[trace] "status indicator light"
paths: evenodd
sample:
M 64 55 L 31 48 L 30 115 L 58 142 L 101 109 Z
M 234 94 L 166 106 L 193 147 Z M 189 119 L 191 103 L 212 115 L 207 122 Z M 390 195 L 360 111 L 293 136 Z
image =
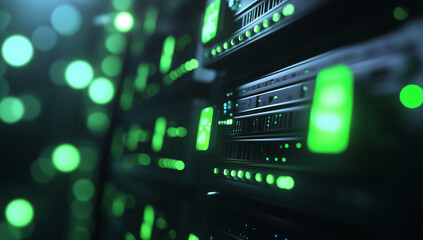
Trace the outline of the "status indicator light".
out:
M 232 177 L 236 177 L 236 171 L 235 170 L 231 170 L 231 175 Z
M 281 17 L 281 14 L 279 13 L 274 13 L 272 17 L 273 22 L 275 22 L 275 23 L 279 21 L 280 21 Z
M 229 45 L 226 41 L 223 45 L 224 50 L 225 49 L 228 49 L 229 47 Z
M 261 31 L 261 29 L 260 25 L 256 25 L 254 28 L 254 32 L 257 33 Z
M 217 174 L 219 173 L 219 169 L 218 168 L 214 168 L 214 174 L 218 175 Z
M 223 174 L 224 172 L 224 176 L 228 176 L 229 174 L 229 170 L 228 169 L 224 169 Z
M 234 39 L 232 39 L 230 43 L 231 43 L 232 47 L 233 46 L 236 44 L 236 40 Z
M 155 123 L 155 127 L 154 134 L 152 140 L 152 149 L 156 152 L 162 151 L 161 150 L 163 146 L 164 137 L 166 132 L 166 126 L 167 122 L 165 118 L 163 117 L 158 117 Z
M 219 45 L 216 49 L 217 52 L 220 53 L 222 52 L 222 47 L 220 46 Z
M 268 174 L 266 177 L 266 182 L 270 185 L 272 185 L 275 181 L 275 179 L 273 175 L 272 174 Z
M 212 49 L 211 51 L 211 55 L 214 56 L 216 55 L 216 49 Z
M 348 146 L 353 105 L 353 94 L 354 80 L 353 73 L 349 67 L 345 65 L 338 65 L 321 70 L 317 76 L 314 96 L 311 109 L 307 145 L 310 151 L 316 153 L 336 154 L 345 151 Z
M 258 182 L 262 182 L 263 178 L 262 180 L 262 174 L 260 173 L 256 173 L 255 178 L 256 181 Z
M 162 74 L 166 74 L 170 69 L 172 64 L 172 60 L 174 53 L 176 41 L 174 37 L 172 36 L 168 36 L 165 40 L 163 46 L 162 54 L 160 60 L 160 71 Z
M 245 174 L 245 178 L 248 180 L 252 179 L 251 178 L 251 174 L 248 170 Z
M 251 37 L 252 35 L 251 31 L 247 30 L 245 34 L 246 37 Z
M 147 205 L 144 210 L 143 219 L 143 221 L 140 228 L 140 238 L 143 240 L 150 240 L 151 238 L 153 227 L 154 222 L 155 214 L 154 208 L 150 205 Z
M 238 39 L 240 42 L 244 40 L 244 36 L 243 35 L 239 35 L 238 38 Z
M 293 178 L 289 176 L 281 176 L 276 179 L 276 183 L 277 187 L 281 189 L 290 190 L 294 187 L 295 183 Z
M 191 233 L 188 238 L 188 240 L 199 240 L 199 238 L 195 235 Z
M 285 16 L 289 16 L 294 14 L 295 10 L 295 8 L 293 4 L 288 4 L 283 8 L 282 13 Z
M 269 27 L 270 23 L 271 22 L 267 19 L 263 20 L 263 27 L 265 28 Z
M 423 101 L 423 90 L 420 86 L 413 84 L 411 84 L 406 86 L 402 89 L 400 93 L 399 98 L 402 104 L 406 107 L 412 109 L 416 108 L 422 105 Z
M 243 178 L 244 176 L 244 172 L 241 170 L 239 170 L 237 175 L 239 179 L 240 178 Z
M 216 0 L 207 6 L 205 13 L 203 26 L 202 31 L 202 42 L 205 43 L 209 42 L 211 40 L 216 37 L 218 28 L 219 21 L 220 8 L 221 0 Z
M 204 108 L 201 112 L 199 123 L 197 138 L 196 145 L 196 149 L 199 151 L 207 151 L 209 147 L 210 142 L 211 130 L 213 115 L 214 110 L 213 107 L 206 107 L 208 108 Z

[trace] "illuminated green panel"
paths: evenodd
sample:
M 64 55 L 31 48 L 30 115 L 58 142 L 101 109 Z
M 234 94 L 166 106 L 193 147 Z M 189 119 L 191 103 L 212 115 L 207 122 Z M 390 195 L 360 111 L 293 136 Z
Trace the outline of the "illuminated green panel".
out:
M 164 40 L 163 50 L 160 61 L 160 72 L 163 74 L 165 74 L 170 70 L 175 47 L 175 43 L 176 43 L 175 39 L 173 36 L 169 36 Z
M 277 187 L 281 189 L 291 190 L 294 187 L 295 183 L 293 178 L 289 176 L 281 176 L 277 178 L 276 183 Z
M 216 0 L 207 6 L 205 13 L 203 26 L 202 31 L 202 42 L 205 43 L 209 42 L 211 40 L 216 36 L 218 27 L 218 23 L 220 7 L 221 0 Z
M 165 118 L 164 117 L 160 117 L 156 119 L 154 134 L 152 140 L 152 149 L 156 152 L 157 152 L 161 151 L 163 144 L 164 138 L 166 131 L 166 125 L 167 123 Z
M 149 68 L 148 64 L 144 63 L 141 63 L 138 68 L 137 72 L 138 72 L 137 76 L 135 80 L 135 88 L 139 91 L 141 92 L 145 90 L 147 83 L 149 72 Z
M 196 149 L 199 151 L 207 151 L 209 147 L 211 133 L 211 129 L 213 116 L 213 111 L 214 111 L 212 107 L 207 107 L 202 110 L 200 116 L 198 132 L 196 144 Z
M 151 238 L 153 227 L 155 215 L 155 212 L 152 206 L 151 205 L 147 205 L 145 208 L 143 216 L 143 221 L 140 228 L 140 238 L 143 240 L 150 240 Z
M 172 169 L 176 170 L 181 171 L 185 169 L 185 164 L 183 161 L 174 159 L 164 158 L 160 158 L 158 162 L 159 167 L 162 168 Z
M 310 116 L 310 120 L 307 144 L 310 151 L 317 153 L 325 153 L 334 154 L 343 152 L 348 146 L 352 112 L 353 104 L 353 92 L 354 78 L 351 69 L 345 65 L 337 65 L 320 71 L 316 80 L 315 91 Z
M 195 235 L 191 233 L 188 238 L 188 240 L 199 240 L 199 238 Z

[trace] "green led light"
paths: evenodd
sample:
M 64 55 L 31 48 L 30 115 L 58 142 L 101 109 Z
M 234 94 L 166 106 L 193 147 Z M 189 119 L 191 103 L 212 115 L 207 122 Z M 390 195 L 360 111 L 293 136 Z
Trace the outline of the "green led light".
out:
M 75 89 L 82 89 L 86 87 L 90 84 L 93 79 L 94 73 L 93 69 L 89 63 L 85 61 L 81 60 L 77 60 L 72 62 L 66 67 L 65 73 L 65 77 L 66 81 L 69 85 L 71 87 Z
M 271 22 L 267 19 L 263 20 L 263 27 L 265 28 L 269 27 L 270 23 Z
M 412 109 L 416 108 L 422 105 L 423 101 L 423 90 L 420 86 L 412 84 L 406 86 L 402 89 L 400 93 L 399 98 L 402 104 L 406 107 Z
M 214 174 L 218 175 L 217 174 L 219 173 L 219 169 L 218 168 L 214 168 Z
M 139 91 L 141 92 L 144 91 L 147 85 L 148 78 L 149 74 L 149 67 L 147 63 L 141 63 L 138 67 L 137 72 L 137 76 L 135 79 L 135 88 Z
M 212 49 L 211 51 L 211 55 L 214 56 L 215 56 L 217 52 L 216 53 L 216 49 Z
M 301 143 L 296 143 L 296 148 L 299 149 L 303 146 L 302 145 Z
M 70 144 L 61 144 L 54 149 L 52 156 L 53 165 L 54 165 L 56 169 L 62 172 L 70 172 L 74 170 L 79 166 L 80 160 L 80 154 L 77 148 Z
M 239 35 L 238 38 L 238 39 L 240 42 L 244 40 L 244 36 L 243 35 Z
M 218 24 L 221 0 L 216 0 L 208 5 L 205 12 L 204 21 L 202 31 L 202 42 L 205 43 L 209 42 L 211 40 L 216 37 L 218 28 Z
M 269 161 L 269 157 L 266 157 L 265 160 L 268 161 Z
M 188 238 L 188 240 L 199 240 L 199 238 L 195 235 L 191 233 Z
M 285 144 L 284 145 L 285 148 L 289 148 L 289 144 L 287 143 Z
M 164 42 L 162 53 L 160 61 L 160 71 L 162 74 L 166 74 L 170 69 L 172 64 L 172 61 L 174 53 L 176 41 L 174 37 L 172 36 L 167 36 Z
M 406 19 L 407 19 L 409 14 L 408 13 L 404 8 L 400 7 L 396 7 L 393 12 L 393 14 L 394 18 L 398 20 L 398 21 L 402 21 Z
M 114 86 L 110 80 L 105 78 L 96 78 L 91 84 L 88 91 L 89 96 L 92 101 L 97 104 L 106 104 L 110 102 L 113 98 L 115 94 L 115 90 Z
M 252 35 L 251 31 L 247 30 L 245 34 L 246 37 L 251 37 Z
M 14 35 L 7 38 L 4 42 L 2 46 L 2 55 L 6 63 L 14 67 L 21 67 L 25 65 L 32 59 L 34 51 L 32 44 L 29 39 L 23 36 L 19 35 Z
M 260 25 L 256 25 L 254 28 L 254 32 L 257 33 L 261 31 L 261 29 Z
M 256 181 L 258 182 L 262 182 L 262 174 L 260 173 L 256 173 L 255 178 Z
M 125 36 L 119 33 L 115 33 L 108 36 L 105 41 L 105 46 L 108 51 L 114 54 L 121 54 L 125 50 L 126 44 L 126 40 Z
M 282 13 L 285 16 L 289 16 L 294 14 L 295 10 L 295 8 L 293 4 L 288 4 L 283 8 Z
M 309 150 L 316 153 L 330 153 L 334 154 L 343 152 L 348 147 L 350 129 L 353 104 L 353 94 L 354 78 L 351 69 L 345 65 L 338 65 L 321 70 L 317 76 L 314 96 L 310 116 L 310 122 L 307 143 Z
M 241 170 L 239 170 L 237 174 L 238 178 L 243 178 L 244 176 L 244 172 Z
M 72 190 L 73 190 L 74 197 L 80 201 L 88 201 L 93 198 L 95 192 L 95 188 L 93 182 L 88 179 L 80 179 L 74 183 L 73 186 Z
M 156 7 L 154 6 L 152 6 L 147 9 L 144 22 L 144 31 L 147 35 L 151 35 L 155 32 L 157 23 L 158 15 L 158 11 Z
M 152 235 L 153 226 L 154 222 L 155 214 L 154 208 L 150 205 L 147 205 L 144 210 L 143 219 L 143 221 L 140 228 L 140 238 L 143 240 L 150 240 Z
M 273 22 L 275 22 L 275 23 L 279 21 L 280 21 L 281 17 L 281 14 L 279 13 L 274 13 L 272 17 Z
M 0 101 L 0 119 L 4 122 L 9 124 L 13 124 L 18 122 L 19 121 L 24 117 L 25 111 L 25 107 L 23 103 L 20 99 L 13 97 L 6 97 Z
M 224 176 L 228 176 L 229 174 L 229 170 L 228 169 L 224 169 L 223 174 L 224 172 Z
M 232 177 L 236 177 L 236 171 L 235 170 L 231 170 L 231 175 Z
M 277 178 L 276 183 L 277 187 L 281 189 L 291 190 L 294 187 L 295 183 L 292 177 L 288 176 L 281 176 Z
M 248 180 L 252 179 L 251 178 L 251 174 L 248 170 L 245 174 L 245 178 Z
M 284 156 L 282 159 L 282 162 L 286 162 L 286 158 Z
M 112 77 L 118 76 L 120 74 L 122 67 L 122 60 L 117 56 L 109 56 L 105 58 L 104 58 L 101 64 L 101 68 L 105 75 Z
M 165 118 L 163 117 L 158 117 L 155 123 L 155 128 L 151 146 L 154 151 L 157 152 L 161 151 L 162 147 L 163 147 L 163 143 L 166 131 L 166 126 L 167 122 Z
M 164 168 L 176 170 L 181 171 L 185 169 L 185 164 L 183 161 L 174 159 L 164 158 L 160 158 L 158 162 L 159 167 Z
M 236 45 L 236 40 L 234 39 L 233 38 L 230 42 L 231 45 L 234 46 Z
M 229 47 L 229 45 L 226 41 L 223 45 L 224 50 L 225 49 L 228 49 Z
M 117 14 L 114 21 L 114 24 L 117 30 L 121 32 L 127 32 L 131 30 L 133 28 L 134 22 L 133 15 L 128 12 L 122 12 L 118 14 Z
M 204 108 L 201 112 L 199 123 L 197 138 L 196 145 L 196 149 L 199 151 L 207 151 L 209 147 L 210 141 L 212 123 L 213 117 L 213 112 L 215 110 L 211 107 L 206 107 L 208 108 Z
M 222 48 L 223 47 L 220 46 L 216 47 L 216 49 L 217 53 L 221 53 L 222 52 Z
M 275 181 L 275 179 L 273 175 L 272 174 L 268 174 L 266 177 L 266 182 L 270 185 L 272 185 Z
M 14 199 L 8 204 L 5 210 L 5 215 L 6 219 L 9 223 L 11 225 L 15 227 L 24 227 L 28 225 L 33 219 L 34 215 L 34 211 L 33 207 L 30 202 L 24 199 Z

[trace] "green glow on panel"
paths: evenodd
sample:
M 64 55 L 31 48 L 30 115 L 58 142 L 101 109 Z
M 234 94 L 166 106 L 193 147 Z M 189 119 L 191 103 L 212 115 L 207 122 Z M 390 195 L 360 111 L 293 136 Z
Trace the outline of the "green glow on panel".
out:
M 1 49 L 3 58 L 5 62 L 14 67 L 21 67 L 27 64 L 32 59 L 34 51 L 32 44 L 29 39 L 21 35 L 14 35 L 7 38 L 4 42 Z
M 185 164 L 183 161 L 174 159 L 164 158 L 160 158 L 158 162 L 158 164 L 160 168 L 164 168 L 176 170 L 181 171 L 185 169 Z
M 114 54 L 121 54 L 125 50 L 126 44 L 126 39 L 124 35 L 119 33 L 113 33 L 106 38 L 105 42 L 105 46 L 108 51 Z
M 9 124 L 13 124 L 18 122 L 19 121 L 24 117 L 25 111 L 25 107 L 22 101 L 19 99 L 15 97 L 6 97 L 0 101 L 0 119 L 4 122 Z
M 116 56 L 109 56 L 105 58 L 104 58 L 101 64 L 101 68 L 105 75 L 112 77 L 118 76 L 120 73 L 122 69 L 122 61 L 120 57 Z
M 404 8 L 400 7 L 396 7 L 393 12 L 394 18 L 398 20 L 398 21 L 402 21 L 406 19 L 407 19 L 409 14 L 408 13 Z
M 248 180 L 252 179 L 251 178 L 251 174 L 248 170 L 245 174 L 245 178 Z
M 120 11 L 127 10 L 132 6 L 133 2 L 133 0 L 113 0 L 112 3 L 112 4 L 115 9 Z
M 207 151 L 210 143 L 211 129 L 213 117 L 213 111 L 214 111 L 213 107 L 207 107 L 202 110 L 200 116 L 198 132 L 196 144 L 196 149 L 199 151 Z
M 135 79 L 135 88 L 139 91 L 141 92 L 144 91 L 147 85 L 148 78 L 149 74 L 149 65 L 146 63 L 141 63 L 138 67 L 137 72 L 137 76 Z
M 202 31 L 202 42 L 205 43 L 209 42 L 211 40 L 216 37 L 217 32 L 218 28 L 218 23 L 220 8 L 221 0 L 216 0 L 207 6 L 205 13 L 203 26 Z
M 155 123 L 155 127 L 154 134 L 152 140 L 152 144 L 151 146 L 154 151 L 157 152 L 161 151 L 162 147 L 163 147 L 163 143 L 166 131 L 166 125 L 167 123 L 165 118 L 163 117 L 158 117 Z
M 274 22 L 278 22 L 281 18 L 281 14 L 279 13 L 274 13 L 272 17 L 272 19 Z
M 243 178 L 244 176 L 244 172 L 241 170 L 239 170 L 237 174 L 238 178 Z
M 151 161 L 151 159 L 149 155 L 142 153 L 138 155 L 138 163 L 143 166 L 146 166 L 150 165 Z
M 157 8 L 153 6 L 154 7 L 149 7 L 146 12 L 144 23 L 144 31 L 147 35 L 151 35 L 155 32 L 156 28 L 157 21 L 158 17 L 158 12 Z
M 402 104 L 406 107 L 412 109 L 416 108 L 422 105 L 423 101 L 423 90 L 420 86 L 413 84 L 411 84 L 406 86 L 402 89 L 400 93 L 399 98 Z
M 296 143 L 296 147 L 297 149 L 301 149 L 302 148 L 302 144 L 300 143 Z
M 118 14 L 117 14 L 114 21 L 114 24 L 117 30 L 121 32 L 127 32 L 131 30 L 134 24 L 134 20 L 132 14 L 131 14 L 128 12 L 122 12 Z
M 288 176 L 281 176 L 277 178 L 276 183 L 277 187 L 281 189 L 291 190 L 294 187 L 295 183 L 292 177 Z
M 78 179 L 73 185 L 73 186 L 72 190 L 75 197 L 77 199 L 80 201 L 89 201 L 94 195 L 95 191 L 95 187 L 91 180 L 87 179 Z
M 125 235 L 125 240 L 136 240 L 135 236 L 133 234 L 129 232 L 128 231 Z
M 270 23 L 271 22 L 267 19 L 264 19 L 263 22 L 263 27 L 265 28 L 269 27 Z
M 57 168 L 56 169 L 62 172 L 70 172 L 76 169 L 78 166 L 80 162 L 80 154 L 77 148 L 70 144 L 61 144 L 54 149 L 52 156 L 53 165 Z
M 214 168 L 213 172 L 215 172 L 213 173 L 217 175 L 219 173 L 219 169 L 218 168 Z
M 34 211 L 33 207 L 30 202 L 24 199 L 14 199 L 8 204 L 5 210 L 5 215 L 6 219 L 9 223 L 11 225 L 15 227 L 23 227 L 28 225 L 33 219 L 34 215 Z
M 176 130 L 176 136 L 181 137 L 185 137 L 187 134 L 187 129 L 183 127 L 177 127 Z
M 266 182 L 270 185 L 272 185 L 275 181 L 275 179 L 273 175 L 272 174 L 268 174 L 266 177 Z
M 81 60 L 77 60 L 72 62 L 66 67 L 65 73 L 65 77 L 66 81 L 69 85 L 70 86 L 75 89 L 82 89 L 88 86 L 92 80 L 93 79 L 94 73 L 93 69 L 89 63 L 85 61 Z
M 260 173 L 256 173 L 255 178 L 256 181 L 258 182 L 262 182 L 262 174 Z
M 146 205 L 143 216 L 143 221 L 140 228 L 140 238 L 143 240 L 150 240 L 151 238 L 153 227 L 154 222 L 155 214 L 154 208 L 150 205 Z
M 156 226 L 157 228 L 162 230 L 167 228 L 168 226 L 168 225 L 167 221 L 163 218 L 159 217 L 160 218 L 157 218 L 156 222 Z
M 255 33 L 257 33 L 261 31 L 261 26 L 260 25 L 256 25 L 253 30 L 254 30 Z
M 288 4 L 283 8 L 282 13 L 285 16 L 289 16 L 294 14 L 295 10 L 295 8 L 293 4 Z
M 343 152 L 348 146 L 352 113 L 353 105 L 353 94 L 354 78 L 351 69 L 345 65 L 338 65 L 321 70 L 317 76 L 314 96 L 310 116 L 310 122 L 307 143 L 309 150 L 316 153 L 329 153 L 334 154 Z
M 229 174 L 229 170 L 228 169 L 224 169 L 223 174 L 224 172 L 224 176 L 228 176 Z
M 188 238 L 188 240 L 199 240 L 199 238 L 195 235 L 191 233 Z
M 174 37 L 172 36 L 168 36 L 165 40 L 163 46 L 162 54 L 160 60 L 160 71 L 162 74 L 166 74 L 170 69 L 172 64 L 172 58 L 173 58 L 176 41 Z
M 232 177 L 235 177 L 236 175 L 236 171 L 235 170 L 231 170 L 231 173 L 230 173 Z
M 106 104 L 110 102 L 113 98 L 115 93 L 115 90 L 114 86 L 110 80 L 105 78 L 96 78 L 91 84 L 88 91 L 89 96 L 92 101 L 97 104 Z

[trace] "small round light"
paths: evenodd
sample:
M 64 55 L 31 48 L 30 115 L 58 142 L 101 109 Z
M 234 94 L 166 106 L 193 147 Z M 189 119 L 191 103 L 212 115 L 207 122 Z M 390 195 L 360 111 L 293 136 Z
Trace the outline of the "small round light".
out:
M 21 35 L 15 35 L 8 37 L 5 41 L 2 46 L 2 55 L 6 63 L 14 67 L 21 67 L 25 65 L 32 59 L 34 51 L 32 44 L 27 38 Z
M 54 149 L 52 156 L 53 165 L 57 168 L 56 169 L 62 172 L 69 172 L 73 171 L 79 166 L 80 160 L 80 154 L 77 148 L 70 144 L 61 144 Z
M 17 227 L 24 227 L 28 225 L 33 219 L 34 215 L 34 210 L 31 204 L 31 203 L 24 199 L 15 199 L 9 203 L 6 208 L 5 212 L 5 216 L 7 220 L 12 226 Z
M 66 81 L 69 85 L 70 86 L 75 89 L 81 89 L 85 88 L 89 85 L 93 78 L 94 74 L 93 68 L 91 66 L 88 62 L 81 60 L 78 60 L 71 62 L 67 67 L 65 71 L 65 77 Z
M 134 24 L 134 20 L 132 15 L 128 12 L 122 12 L 116 15 L 114 23 L 117 30 L 121 32 L 127 32 L 131 30 Z
M 19 121 L 23 118 L 25 111 L 25 107 L 22 101 L 19 99 L 15 97 L 7 97 L 0 101 L 0 119 L 4 122 L 10 124 L 11 124 L 15 123 Z
M 412 84 L 405 86 L 401 91 L 399 97 L 402 104 L 406 107 L 412 109 L 416 108 L 422 105 L 423 101 L 423 90 L 420 86 Z

